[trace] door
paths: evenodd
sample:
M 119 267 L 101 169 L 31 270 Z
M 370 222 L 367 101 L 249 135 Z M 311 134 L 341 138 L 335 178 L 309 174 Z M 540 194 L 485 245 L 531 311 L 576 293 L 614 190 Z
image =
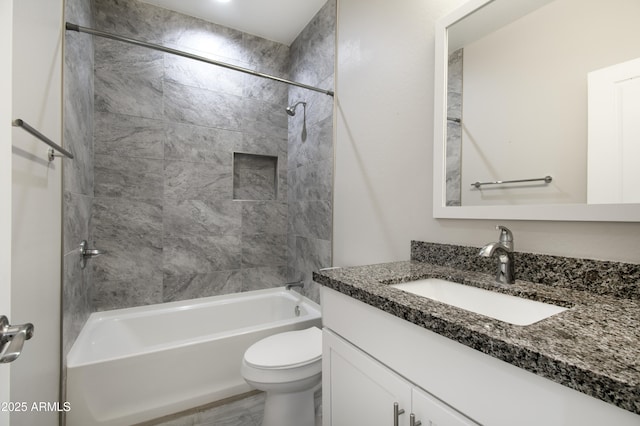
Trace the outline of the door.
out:
M 34 337 L 25 343 L 20 357 L 10 364 L 0 364 L 0 425 L 55 426 L 59 419 L 61 252 L 61 159 L 50 163 L 47 159 L 48 147 L 20 128 L 10 126 L 13 120 L 20 118 L 56 142 L 60 142 L 62 137 L 61 107 L 62 103 L 62 0 L 0 0 L 0 257 L 0 315 L 6 315 L 12 325 L 33 323 L 35 327 Z
M 588 159 L 587 202 L 591 204 L 612 203 L 640 203 L 640 170 L 637 166 L 640 155 L 640 58 L 588 73 Z
M 394 426 L 394 417 L 398 418 L 398 425 L 408 426 L 411 407 L 411 387 L 409 383 L 375 360 L 351 345 L 345 342 L 329 331 L 323 330 L 323 425 L 328 426 L 349 426 L 353 425 Z M 397 402 L 398 416 L 394 412 L 394 406 Z

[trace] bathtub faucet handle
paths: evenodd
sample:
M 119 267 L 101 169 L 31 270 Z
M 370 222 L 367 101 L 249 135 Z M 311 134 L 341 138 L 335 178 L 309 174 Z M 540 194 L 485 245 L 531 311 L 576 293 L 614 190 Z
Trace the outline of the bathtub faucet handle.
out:
M 287 283 L 285 284 L 285 288 L 286 290 L 290 290 L 294 287 L 298 287 L 301 289 L 305 288 L 304 287 L 304 281 L 299 281 L 297 282 L 293 282 Z
M 80 265 L 83 270 L 86 266 L 86 261 L 94 257 L 100 256 L 104 252 L 100 250 L 88 248 L 88 244 L 87 240 L 82 240 L 80 244 L 79 249 L 81 260 Z

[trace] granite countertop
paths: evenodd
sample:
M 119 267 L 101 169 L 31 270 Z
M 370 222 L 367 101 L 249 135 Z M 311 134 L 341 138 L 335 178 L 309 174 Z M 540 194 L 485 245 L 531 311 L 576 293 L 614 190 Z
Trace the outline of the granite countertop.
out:
M 640 415 L 640 300 L 520 280 L 511 285 L 495 283 L 493 275 L 412 260 L 408 261 L 356 267 L 332 269 L 314 273 L 313 278 L 318 283 L 477 350 L 581 392 Z M 570 309 L 528 326 L 517 326 L 402 291 L 388 285 L 429 277 L 439 278 L 566 307 Z

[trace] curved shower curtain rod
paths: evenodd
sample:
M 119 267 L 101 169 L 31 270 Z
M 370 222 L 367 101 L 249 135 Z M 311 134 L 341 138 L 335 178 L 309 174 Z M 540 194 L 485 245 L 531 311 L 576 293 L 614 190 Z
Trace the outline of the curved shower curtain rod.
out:
M 134 39 L 82 26 L 68 22 L 66 22 L 66 30 L 76 31 L 123 42 L 164 52 L 215 65 L 229 69 L 264 78 L 295 86 L 325 94 L 329 96 L 334 96 L 334 91 L 323 89 L 274 76 L 223 62 L 217 61 L 160 45 Z

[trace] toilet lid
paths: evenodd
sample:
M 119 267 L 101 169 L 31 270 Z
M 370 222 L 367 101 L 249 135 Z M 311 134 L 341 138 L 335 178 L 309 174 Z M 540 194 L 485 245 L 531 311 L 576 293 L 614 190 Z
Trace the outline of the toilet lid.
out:
M 286 332 L 273 335 L 261 340 L 250 346 L 245 353 L 245 362 L 255 367 L 262 368 L 280 368 L 289 367 L 307 364 L 321 359 L 322 351 L 322 331 L 316 327 L 303 330 Z

